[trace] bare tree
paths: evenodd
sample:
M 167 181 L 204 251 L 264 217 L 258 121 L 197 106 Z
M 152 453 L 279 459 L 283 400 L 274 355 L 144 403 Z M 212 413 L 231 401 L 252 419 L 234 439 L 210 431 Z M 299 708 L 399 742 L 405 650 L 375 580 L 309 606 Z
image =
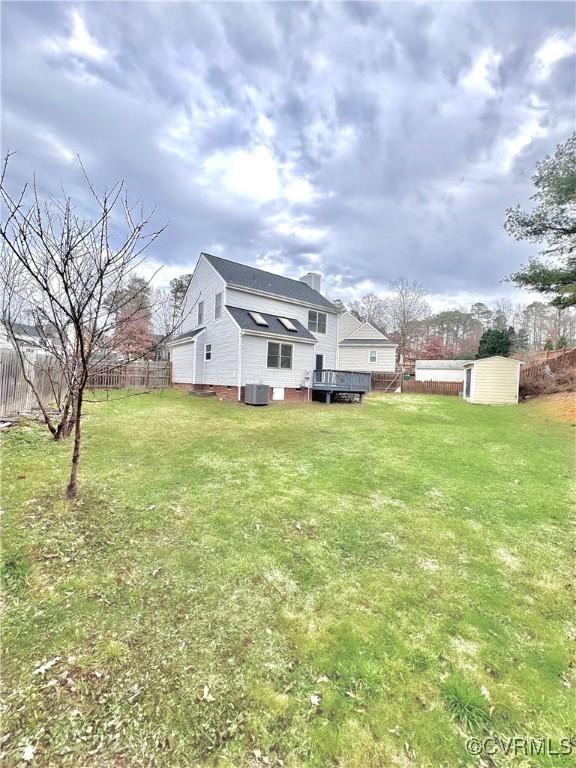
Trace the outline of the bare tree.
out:
M 419 324 L 430 316 L 431 310 L 426 298 L 426 292 L 422 285 L 405 277 L 399 277 L 389 283 L 389 294 L 384 301 L 388 328 L 394 335 L 398 342 L 400 354 L 405 354 L 412 350 L 414 340 L 419 331 Z
M 372 293 L 364 295 L 360 300 L 353 301 L 349 306 L 350 312 L 359 320 L 363 322 L 369 322 L 383 332 L 385 332 L 386 320 L 386 311 L 385 302 L 375 294 Z
M 54 420 L 42 398 L 35 392 L 38 402 L 51 433 L 58 439 L 74 430 L 74 443 L 66 495 L 69 500 L 76 498 L 82 438 L 81 424 L 84 395 L 91 373 L 106 360 L 116 359 L 116 353 L 111 343 L 118 313 L 123 313 L 132 297 L 122 299 L 124 286 L 144 260 L 146 250 L 162 232 L 151 228 L 151 215 L 145 215 L 141 205 L 130 206 L 123 182 L 119 182 L 99 196 L 84 173 L 96 214 L 90 219 L 83 218 L 67 196 L 41 201 L 35 185 L 26 185 L 17 196 L 12 195 L 6 185 L 7 155 L 0 181 L 0 198 L 3 204 L 3 220 L 0 226 L 0 239 L 3 243 L 1 271 L 4 323 L 23 364 L 25 353 L 17 339 L 15 324 L 25 308 L 31 315 L 40 331 L 39 343 L 59 370 L 62 382 L 61 392 L 54 398 L 59 408 L 59 424 Z
M 152 291 L 152 298 L 153 314 L 152 319 L 153 329 L 155 333 L 163 337 L 168 337 L 174 328 L 177 320 L 174 308 L 174 302 L 170 290 L 166 288 L 157 287 Z
M 174 278 L 170 282 L 169 290 L 172 300 L 172 322 L 173 328 L 177 326 L 179 317 L 182 310 L 182 305 L 192 278 L 192 273 L 187 273 Z

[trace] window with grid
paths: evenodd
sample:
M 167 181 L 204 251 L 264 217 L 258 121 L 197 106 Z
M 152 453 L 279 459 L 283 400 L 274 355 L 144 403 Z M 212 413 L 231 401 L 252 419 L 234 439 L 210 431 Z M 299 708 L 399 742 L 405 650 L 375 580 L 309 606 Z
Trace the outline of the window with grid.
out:
M 313 332 L 325 334 L 326 332 L 327 315 L 325 313 L 319 312 L 313 310 L 309 310 L 308 315 L 308 330 Z
M 215 297 L 215 304 L 214 315 L 215 319 L 219 319 L 221 317 L 222 311 L 222 293 L 218 293 Z
M 267 361 L 267 368 L 286 369 L 292 369 L 292 345 L 273 342 L 268 342 Z

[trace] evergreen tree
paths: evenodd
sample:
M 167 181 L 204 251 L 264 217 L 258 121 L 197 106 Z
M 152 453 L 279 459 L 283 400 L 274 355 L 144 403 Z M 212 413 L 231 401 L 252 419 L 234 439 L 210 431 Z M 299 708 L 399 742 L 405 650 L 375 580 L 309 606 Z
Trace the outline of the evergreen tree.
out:
M 528 332 L 525 328 L 521 328 L 516 335 L 513 351 L 518 352 L 528 350 L 529 346 L 529 337 Z
M 509 356 L 511 349 L 511 339 L 508 331 L 493 328 L 486 331 L 480 339 L 477 357 L 482 358 L 496 355 Z
M 533 181 L 537 191 L 533 196 L 537 206 L 530 212 L 522 211 L 519 207 L 508 210 L 505 228 L 515 239 L 543 243 L 545 248 L 541 255 L 546 257 L 545 261 L 534 258 L 517 272 L 509 276 L 509 280 L 519 286 L 537 291 L 551 297 L 553 306 L 564 308 L 576 305 L 576 132 L 565 143 L 558 146 L 554 155 L 546 158 L 537 164 Z

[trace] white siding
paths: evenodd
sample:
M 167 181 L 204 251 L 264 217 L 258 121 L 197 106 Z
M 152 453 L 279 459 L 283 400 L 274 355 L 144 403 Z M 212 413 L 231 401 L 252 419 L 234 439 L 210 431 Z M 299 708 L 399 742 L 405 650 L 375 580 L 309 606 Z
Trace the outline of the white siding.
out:
M 471 394 L 470 401 L 475 403 L 496 405 L 503 404 L 514 404 L 518 402 L 519 377 L 520 363 L 510 358 L 496 357 L 482 359 L 474 363 L 472 370 Z
M 338 369 L 345 370 L 375 372 L 394 372 L 396 368 L 396 346 L 382 347 L 363 345 L 353 346 L 345 345 L 340 345 Z M 372 364 L 369 360 L 369 353 L 371 349 L 376 350 L 376 362 Z
M 348 338 L 355 339 L 353 338 L 364 339 L 377 339 L 384 340 L 387 338 L 379 330 L 369 323 L 364 323 L 361 327 L 354 331 Z
M 442 382 L 465 381 L 465 368 L 457 369 L 420 369 L 416 366 L 415 373 L 415 381 L 440 381 Z
M 297 319 L 307 328 L 308 324 L 308 307 L 274 298 L 262 296 L 239 290 L 228 288 L 226 292 L 226 303 L 232 306 Z M 337 334 L 338 318 L 336 314 L 327 312 L 326 334 L 313 334 L 317 340 L 315 347 L 315 354 L 324 354 L 324 368 L 336 368 L 337 354 Z M 313 345 L 307 345 L 311 349 Z
M 348 337 L 362 326 L 362 323 L 349 312 L 346 312 L 338 317 L 338 341 Z
M 214 321 L 214 303 L 216 293 L 225 291 L 225 282 L 202 255 L 196 265 L 183 305 L 181 315 L 181 323 L 178 332 L 184 333 L 197 327 L 197 310 L 199 301 L 204 301 L 204 317 L 202 325 L 208 326 L 211 322 L 220 322 L 220 320 Z
M 174 383 L 194 383 L 194 369 L 195 341 L 190 343 L 178 345 L 171 348 L 172 374 L 172 379 Z
M 297 387 L 306 386 L 306 372 L 310 372 L 314 367 L 314 345 L 288 339 L 284 341 L 277 338 L 269 339 L 262 337 L 243 335 L 242 340 L 242 386 L 247 383 L 266 384 L 272 386 L 296 388 Z M 267 351 L 268 341 L 283 343 L 291 343 L 293 347 L 292 364 L 292 370 L 267 368 Z
M 196 338 L 196 380 L 189 379 L 185 383 L 202 384 L 238 385 L 238 353 L 239 329 L 225 309 L 226 299 L 225 283 L 205 258 L 201 256 L 194 272 L 183 306 L 181 332 L 185 332 L 197 327 L 197 301 L 204 301 L 204 314 L 203 325 L 205 329 Z M 220 319 L 215 319 L 215 297 L 220 291 L 223 295 L 222 304 L 223 308 Z M 180 377 L 189 373 L 189 368 L 182 374 L 178 369 L 179 363 L 175 363 L 172 373 L 180 378 L 174 382 L 185 381 Z M 205 344 L 210 344 L 212 348 L 211 360 L 205 361 Z

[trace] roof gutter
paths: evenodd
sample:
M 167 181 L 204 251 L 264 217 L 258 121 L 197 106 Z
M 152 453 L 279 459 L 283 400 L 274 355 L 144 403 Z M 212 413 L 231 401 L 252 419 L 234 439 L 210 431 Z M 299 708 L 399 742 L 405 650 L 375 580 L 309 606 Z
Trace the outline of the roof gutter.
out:
M 271 332 L 263 332 L 247 329 L 243 329 L 242 333 L 245 335 L 251 335 L 259 337 L 280 339 L 284 341 L 296 342 L 312 344 L 317 344 L 316 340 L 295 336 L 290 336 L 283 334 L 279 334 Z

